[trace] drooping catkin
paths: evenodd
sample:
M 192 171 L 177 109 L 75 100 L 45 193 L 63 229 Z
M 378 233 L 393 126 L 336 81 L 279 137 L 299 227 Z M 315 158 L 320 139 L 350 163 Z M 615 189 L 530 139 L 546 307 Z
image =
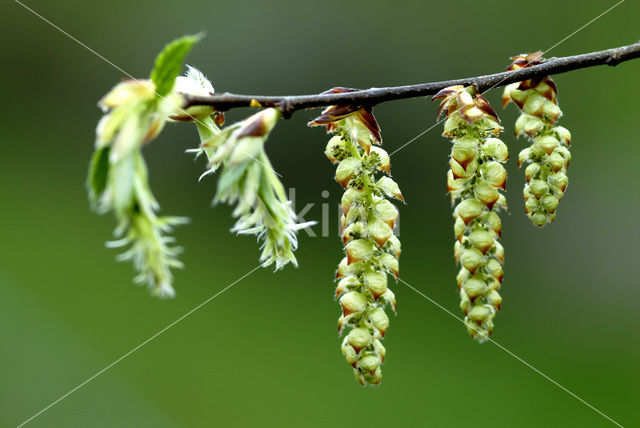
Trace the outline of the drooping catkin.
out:
M 507 146 L 496 137 L 502 130 L 497 115 L 481 94 L 476 94 L 472 87 L 454 86 L 443 89 L 433 99 L 442 99 L 438 115 L 445 111 L 446 117 L 443 136 L 451 138 L 453 143 L 447 181 L 447 187 L 453 204 L 457 204 L 454 210 L 454 230 L 457 240 L 454 247 L 455 260 L 462 265 L 457 278 L 460 295 L 460 306 L 465 315 L 465 323 L 471 336 L 480 342 L 487 340 L 493 330 L 495 313 L 500 310 L 502 298 L 498 292 L 502 282 L 504 250 L 498 239 L 501 233 L 501 222 L 498 213 L 501 209 L 506 209 L 506 198 L 498 191 L 505 189 L 507 173 L 502 165 L 508 158 Z
M 564 195 L 568 182 L 567 171 L 571 157 L 569 149 L 571 138 L 570 132 L 564 127 L 555 125 L 562 113 L 558 105 L 556 84 L 549 76 L 512 83 L 505 87 L 503 95 L 503 107 L 512 101 L 520 108 L 521 114 L 515 124 L 516 137 L 524 133 L 531 142 L 530 146 L 519 153 L 518 167 L 525 163 L 529 164 L 525 170 L 526 183 L 523 191 L 527 215 L 535 225 L 541 227 L 555 219 L 557 206 Z M 542 63 L 541 52 L 513 57 L 514 62 L 507 69 L 514 70 Z
M 387 353 L 381 342 L 389 325 L 389 319 L 384 309 L 388 304 L 396 311 L 395 294 L 388 288 L 387 273 L 392 273 L 397 279 L 399 270 L 400 242 L 393 231 L 398 215 L 398 210 L 386 197 L 404 200 L 396 182 L 390 178 L 390 161 L 388 153 L 375 145 L 381 144 L 380 129 L 370 109 L 347 106 L 333 106 L 325 110 L 321 116 L 310 122 L 309 126 L 326 125 L 328 132 L 335 134 L 328 142 L 325 152 L 328 159 L 338 164 L 335 177 L 345 190 L 341 202 L 343 215 L 341 219 L 342 237 L 346 256 L 339 264 L 336 276 L 337 284 L 335 297 L 339 300 L 342 310 L 338 323 L 339 334 L 346 332 L 342 345 L 342 351 L 348 363 L 352 365 L 355 377 L 363 385 L 381 383 L 381 366 Z M 376 181 L 378 170 L 387 173 Z M 344 87 L 333 91 L 347 91 Z
M 123 80 L 99 101 L 99 105 L 105 112 L 96 129 L 96 147 L 87 182 L 92 204 L 99 213 L 113 212 L 117 220 L 115 235 L 118 239 L 108 242 L 107 246 L 116 248 L 129 247 L 117 260 L 132 262 L 138 274 L 135 278 L 136 283 L 146 284 L 153 295 L 160 297 L 173 297 L 175 293 L 172 285 L 173 279 L 172 269 L 183 267 L 178 257 L 181 248 L 172 246 L 174 240 L 169 234 L 173 227 L 185 223 L 187 219 L 175 217 L 162 217 L 158 215 L 159 205 L 150 189 L 147 167 L 142 154 L 142 147 L 161 132 L 169 115 L 179 107 L 181 101 L 173 91 L 159 100 L 157 93 L 157 86 L 152 80 Z
M 167 121 L 184 113 L 182 107 L 184 100 L 180 93 L 179 74 L 184 58 L 201 36 L 195 35 L 181 37 L 166 45 L 157 57 L 149 79 L 130 79 L 120 82 L 101 99 L 98 105 L 105 112 L 96 129 L 95 150 L 90 167 L 87 182 L 91 204 L 100 213 L 113 212 L 117 220 L 115 235 L 118 239 L 107 244 L 111 247 L 130 247 L 117 258 L 132 261 L 138 273 L 134 281 L 148 285 L 153 295 L 164 297 L 174 297 L 172 269 L 183 267 L 178 258 L 180 248 L 172 246 L 174 239 L 169 234 L 174 226 L 185 223 L 186 218 L 158 217 L 159 205 L 150 189 L 147 167 L 142 154 L 142 148 L 160 134 Z

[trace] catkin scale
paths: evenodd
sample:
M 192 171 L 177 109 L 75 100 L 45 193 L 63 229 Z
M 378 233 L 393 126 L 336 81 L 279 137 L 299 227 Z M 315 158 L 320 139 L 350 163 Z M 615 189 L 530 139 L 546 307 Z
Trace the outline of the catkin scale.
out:
M 465 315 L 465 324 L 470 335 L 480 342 L 487 340 L 494 327 L 493 319 L 501 307 L 502 299 L 498 291 L 501 285 L 503 273 L 501 263 L 504 257 L 504 250 L 498 241 L 502 227 L 497 211 L 506 208 L 506 200 L 500 191 L 505 189 L 507 174 L 502 164 L 509 158 L 506 145 L 496 137 L 502 129 L 495 113 L 483 97 L 470 88 L 454 85 L 439 92 L 433 99 L 442 99 L 439 110 L 446 113 L 447 118 L 443 135 L 452 139 L 450 169 L 447 174 L 447 188 L 454 206 L 454 233 L 456 240 L 454 247 L 454 258 L 461 268 L 456 278 L 460 296 L 460 307 Z

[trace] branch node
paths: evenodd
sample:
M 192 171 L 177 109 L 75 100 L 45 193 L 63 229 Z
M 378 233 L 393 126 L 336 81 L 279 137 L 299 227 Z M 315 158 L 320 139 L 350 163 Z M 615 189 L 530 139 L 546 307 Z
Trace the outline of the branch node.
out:
M 285 97 L 278 102 L 274 104 L 276 108 L 281 111 L 282 114 L 284 119 L 288 119 L 292 116 L 296 109 L 296 108 L 291 101 L 289 97 Z
M 474 78 L 473 78 L 470 84 L 474 89 L 475 93 L 481 94 L 482 93 L 484 88 L 483 87 L 482 82 L 480 77 L 476 77 Z
M 621 62 L 620 59 L 621 59 L 619 53 L 617 52 L 615 52 L 611 54 L 611 55 L 605 62 L 606 65 L 611 66 L 615 66 Z

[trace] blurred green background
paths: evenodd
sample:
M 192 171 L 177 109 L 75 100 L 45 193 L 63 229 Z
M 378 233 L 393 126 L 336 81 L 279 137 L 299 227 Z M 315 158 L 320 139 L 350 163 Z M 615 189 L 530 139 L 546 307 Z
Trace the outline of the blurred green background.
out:
M 322 130 L 304 128 L 313 112 L 300 112 L 274 130 L 267 149 L 286 186 L 297 190 L 297 209 L 315 202 L 305 219 L 321 218 L 320 203 L 331 203 L 331 237 L 300 237 L 299 269 L 259 270 L 31 422 L 34 427 L 375 426 L 609 426 L 610 422 L 493 344 L 474 344 L 460 323 L 401 283 L 394 286 L 400 308 L 384 341 L 388 351 L 381 387 L 360 388 L 341 354 L 335 328 L 339 310 L 332 298 L 334 269 L 342 256 L 335 213 L 341 192 L 323 152 L 327 137 Z M 131 265 L 114 262 L 115 251 L 103 247 L 112 234 L 113 218 L 89 212 L 84 183 L 99 112 L 95 102 L 124 75 L 17 4 L 5 1 L 0 18 L 3 39 L 0 204 L 0 427 L 17 425 L 257 265 L 258 250 L 253 238 L 232 236 L 229 207 L 210 208 L 216 178 L 195 181 L 205 166 L 183 152 L 198 143 L 191 125 L 172 125 L 146 151 L 153 189 L 166 214 L 190 216 L 191 224 L 176 230 L 186 268 L 176 273 L 177 298 L 169 301 L 152 300 L 144 288 L 133 285 Z M 366 88 L 446 79 L 502 71 L 513 54 L 549 48 L 611 6 L 613 2 L 503 1 L 233 1 L 29 1 L 25 3 L 132 75 L 146 77 L 155 55 L 167 41 L 186 33 L 208 32 L 187 60 L 205 71 L 219 91 L 272 94 L 317 92 L 338 85 Z M 504 218 L 503 242 L 506 252 L 503 311 L 496 318 L 495 340 L 626 427 L 640 425 L 639 359 L 638 198 L 638 80 L 640 60 L 556 76 L 564 124 L 573 133 L 570 185 L 555 223 L 539 231 L 525 218 L 521 193 L 524 178 L 511 161 L 508 195 L 512 214 Z M 402 278 L 458 315 L 451 213 L 444 186 L 449 147 L 438 126 L 392 157 L 392 170 L 408 202 L 401 208 Z M 627 1 L 550 51 L 548 56 L 564 56 L 637 42 L 638 2 Z M 387 150 L 393 151 L 434 123 L 436 103 L 417 98 L 376 107 Z M 512 106 L 501 114 L 513 160 L 525 143 L 511 135 L 517 110 Z M 486 94 L 499 113 L 501 89 Z M 247 110 L 229 113 L 229 123 L 246 115 Z

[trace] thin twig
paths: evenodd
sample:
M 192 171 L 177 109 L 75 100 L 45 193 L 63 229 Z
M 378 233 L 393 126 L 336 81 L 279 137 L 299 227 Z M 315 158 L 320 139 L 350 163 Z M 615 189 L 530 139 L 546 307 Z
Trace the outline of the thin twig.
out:
M 185 107 L 200 105 L 208 105 L 222 111 L 240 107 L 276 107 L 283 111 L 287 116 L 298 110 L 333 105 L 366 105 L 371 106 L 388 101 L 432 95 L 446 87 L 456 85 L 474 85 L 480 93 L 491 87 L 502 86 L 519 81 L 601 65 L 614 66 L 622 62 L 640 57 L 640 42 L 631 45 L 584 54 L 566 57 L 548 59 L 542 64 L 513 71 L 508 71 L 487 75 L 444 81 L 401 86 L 369 89 L 351 92 L 324 94 L 280 96 L 246 95 L 229 93 L 227 92 L 210 96 L 199 96 L 185 95 L 186 100 Z

